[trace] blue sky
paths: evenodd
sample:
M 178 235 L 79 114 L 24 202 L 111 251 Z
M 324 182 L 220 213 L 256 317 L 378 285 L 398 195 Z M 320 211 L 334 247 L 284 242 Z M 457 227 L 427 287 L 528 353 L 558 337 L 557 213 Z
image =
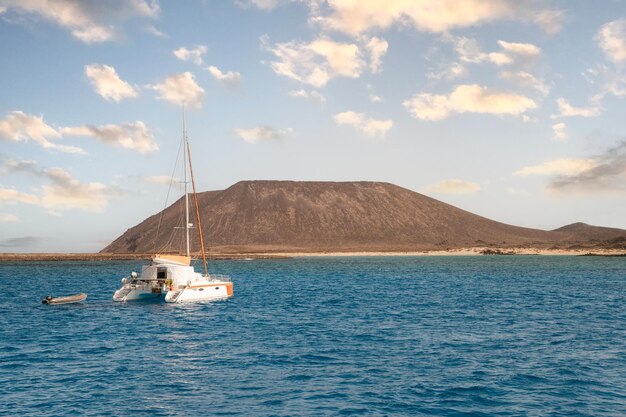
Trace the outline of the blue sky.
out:
M 577 221 L 626 229 L 626 129 L 623 124 L 626 94 L 626 6 L 623 1 L 595 1 L 431 0 L 320 0 L 146 1 L 0 0 L 0 252 L 89 252 L 99 250 L 130 227 L 162 209 L 167 191 L 162 178 L 171 174 L 181 135 L 182 102 L 187 108 L 187 123 L 199 191 L 223 189 L 245 178 L 337 181 L 368 180 L 391 182 L 495 220 L 528 227 L 552 229 Z

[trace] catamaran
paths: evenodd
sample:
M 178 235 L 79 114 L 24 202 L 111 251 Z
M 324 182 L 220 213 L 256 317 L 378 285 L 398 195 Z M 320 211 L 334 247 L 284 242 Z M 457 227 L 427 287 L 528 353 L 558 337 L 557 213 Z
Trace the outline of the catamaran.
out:
M 185 255 L 158 254 L 154 255 L 150 264 L 142 267 L 141 275 L 133 272 L 130 277 L 122 278 L 122 286 L 113 294 L 113 300 L 121 302 L 127 301 L 153 299 L 163 297 L 166 303 L 176 303 L 206 301 L 225 299 L 233 296 L 233 284 L 228 276 L 208 273 L 206 256 L 192 166 L 189 142 L 183 116 L 183 155 L 185 218 Z M 196 218 L 199 235 L 199 240 L 204 269 L 204 275 L 195 271 L 190 253 L 190 230 L 193 226 L 189 219 L 188 173 L 191 179 Z

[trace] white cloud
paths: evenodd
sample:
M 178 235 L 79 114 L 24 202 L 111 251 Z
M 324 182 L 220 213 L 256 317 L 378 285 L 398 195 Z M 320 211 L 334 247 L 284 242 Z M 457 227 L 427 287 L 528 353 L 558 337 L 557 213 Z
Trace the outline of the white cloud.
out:
M 116 125 L 112 124 L 99 126 L 95 126 L 87 125 L 83 126 L 62 128 L 61 132 L 65 135 L 91 137 L 108 144 L 136 151 L 143 154 L 149 153 L 158 150 L 158 146 L 154 140 L 152 133 L 148 130 L 144 123 L 139 120 L 134 123 L 127 123 Z
M 537 165 L 533 165 L 524 167 L 519 170 L 514 172 L 513 175 L 525 177 L 533 175 L 565 175 L 569 176 L 573 175 L 577 175 L 590 170 L 598 165 L 597 159 L 574 159 L 560 158 Z
M 145 28 L 146 33 L 147 33 L 159 38 L 168 38 L 168 35 L 165 33 L 161 31 L 154 26 L 152 25 L 150 25 Z
M 94 212 L 103 212 L 110 199 L 119 197 L 121 193 L 118 189 L 97 182 L 83 183 L 76 179 L 67 171 L 61 168 L 39 169 L 33 161 L 6 161 L 4 165 L 4 172 L 25 173 L 47 183 L 41 186 L 41 195 L 29 194 L 10 189 L 0 189 L 0 203 L 19 203 L 36 205 L 58 214 L 59 210 L 77 209 Z
M 552 118 L 561 117 L 570 117 L 574 116 L 587 117 L 595 117 L 601 114 L 600 108 L 596 107 L 581 108 L 572 106 L 566 99 L 562 98 L 558 98 L 557 102 L 560 114 L 551 116 Z
M 530 98 L 513 93 L 494 90 L 475 84 L 469 85 L 458 85 L 448 96 L 425 93 L 420 93 L 415 95 L 410 99 L 403 102 L 404 107 L 416 118 L 424 120 L 442 120 L 454 113 L 461 113 L 468 112 L 501 115 L 509 114 L 516 115 L 537 107 L 535 102 Z
M 370 102 L 374 103 L 378 103 L 383 101 L 382 97 L 372 94 L 370 94 L 369 97 Z
M 193 74 L 188 72 L 172 75 L 166 78 L 162 83 L 148 86 L 159 93 L 158 98 L 176 105 L 184 105 L 197 108 L 201 108 L 204 94 L 204 90 L 196 83 Z
M 16 215 L 8 213 L 4 213 L 0 212 L 0 222 L 19 222 L 19 218 Z
M 385 40 L 377 37 L 373 37 L 366 43 L 365 47 L 369 54 L 370 59 L 369 68 L 372 73 L 377 73 L 381 71 L 382 57 L 386 54 L 388 47 L 388 42 Z
M 497 43 L 502 47 L 502 49 L 511 55 L 519 56 L 529 58 L 535 58 L 541 54 L 541 49 L 533 44 L 525 43 L 506 42 L 499 39 Z
M 101 64 L 92 64 L 84 67 L 85 73 L 98 94 L 102 96 L 104 99 L 118 102 L 126 98 L 136 97 L 138 93 L 136 89 L 126 82 L 120 79 L 114 67 Z
M 299 90 L 289 91 L 289 95 L 293 97 L 297 97 L 309 99 L 318 102 L 321 106 L 326 102 L 326 98 L 323 94 L 316 90 L 308 90 L 301 89 Z
M 544 96 L 548 94 L 551 88 L 542 81 L 538 79 L 533 75 L 525 71 L 504 71 L 500 73 L 500 78 L 511 82 L 521 86 L 532 88 L 536 90 Z
M 19 160 L 7 159 L 0 167 L 0 175 L 4 175 L 8 173 L 37 173 L 36 162 L 33 160 Z
M 552 125 L 553 135 L 553 139 L 557 140 L 558 141 L 563 141 L 567 140 L 569 136 L 567 130 L 566 124 L 562 122 Z
M 551 191 L 563 192 L 570 191 L 592 193 L 604 191 L 609 191 L 626 192 L 626 140 L 622 140 L 613 147 L 608 149 L 601 154 L 594 157 L 590 163 L 591 167 L 572 172 L 564 175 L 558 175 L 550 180 L 548 187 Z
M 548 32 L 552 33 L 560 29 L 562 14 L 557 11 L 536 8 L 532 2 L 521 3 L 517 0 L 434 0 L 359 0 L 328 0 L 328 9 L 318 7 L 311 10 L 324 12 L 330 9 L 327 15 L 318 14 L 311 19 L 326 27 L 354 35 L 360 34 L 375 29 L 386 29 L 394 24 L 409 25 L 420 31 L 437 32 L 446 32 L 455 28 L 464 28 L 498 20 L 529 20 L 538 24 Z
M 477 64 L 484 62 L 489 62 L 498 66 L 511 65 L 525 66 L 531 64 L 541 53 L 541 49 L 533 44 L 525 43 L 516 43 L 499 40 L 497 42 L 502 51 L 486 53 L 482 51 L 476 40 L 464 37 L 452 37 L 447 35 L 443 38 L 452 42 L 460 60 L 464 62 Z
M 616 63 L 626 62 L 626 18 L 622 18 L 614 21 L 609 22 L 602 26 L 598 33 L 596 38 L 600 47 L 608 59 Z
M 252 144 L 258 143 L 260 141 L 265 141 L 270 140 L 279 141 L 284 139 L 291 135 L 293 131 L 292 128 L 278 129 L 268 126 L 261 126 L 248 129 L 240 128 L 236 128 L 232 131 L 246 142 Z
M 334 117 L 335 122 L 339 125 L 350 125 L 369 136 L 375 136 L 384 137 L 388 130 L 390 130 L 393 126 L 393 121 L 388 119 L 386 120 L 380 120 L 369 118 L 364 114 L 351 111 L 347 111 L 336 114 Z
M 589 99 L 591 102 L 597 105 L 609 94 L 619 97 L 626 96 L 626 73 L 623 72 L 619 66 L 612 66 L 604 64 L 596 64 L 596 66 L 585 70 L 582 74 L 590 84 L 599 86 L 599 92 Z
M 51 142 L 51 140 L 60 139 L 62 135 L 54 128 L 45 123 L 42 116 L 35 116 L 26 114 L 21 111 L 11 111 L 4 119 L 0 119 L 0 139 L 16 142 L 25 142 L 31 139 L 45 149 L 52 149 L 67 153 L 80 154 L 85 154 L 84 150 L 74 146 L 62 145 Z
M 294 41 L 283 43 L 278 43 L 274 46 L 270 46 L 266 37 L 262 37 L 263 47 L 274 54 L 277 60 L 270 63 L 275 73 L 315 87 L 324 87 L 332 78 L 339 77 L 358 78 L 366 65 L 356 44 L 335 42 L 326 38 L 319 38 L 307 44 Z
M 203 61 L 202 57 L 207 51 L 207 47 L 204 45 L 200 45 L 194 48 L 190 49 L 182 47 L 173 51 L 176 58 L 183 61 L 190 61 L 198 65 L 202 65 Z
M 7 204 L 21 203 L 26 204 L 31 204 L 31 205 L 39 203 L 39 199 L 36 195 L 20 192 L 13 189 L 0 188 L 0 206 Z
M 235 3 L 241 7 L 247 7 L 254 6 L 263 10 L 268 11 L 273 9 L 279 4 L 279 0 L 235 0 Z
M 210 66 L 205 68 L 215 79 L 230 87 L 235 87 L 239 85 L 241 80 L 241 74 L 238 72 L 234 72 L 230 71 L 225 73 L 221 71 L 218 67 L 214 66 Z
M 159 14 L 160 10 L 157 2 L 141 0 L 114 0 L 110 1 L 86 0 L 81 1 L 67 0 L 3 0 L 3 5 L 6 9 L 5 13 L 11 11 L 19 14 L 30 15 L 43 18 L 71 31 L 73 36 L 87 44 L 104 42 L 114 40 L 118 35 L 117 23 L 134 18 L 154 18 Z
M 44 171 L 45 175 L 51 182 L 51 184 L 42 186 L 42 195 L 40 199 L 40 205 L 45 208 L 52 210 L 65 210 L 78 209 L 93 212 L 103 212 L 108 204 L 109 199 L 121 196 L 121 193 L 117 189 L 97 182 L 83 183 L 76 179 L 68 172 L 60 168 L 52 168 Z
M 443 65 L 437 72 L 431 71 L 425 75 L 429 80 L 437 80 L 435 81 L 444 80 L 449 81 L 465 76 L 467 72 L 465 67 L 460 63 L 457 62 L 446 65 Z
M 427 186 L 424 191 L 427 193 L 448 194 L 472 194 L 477 192 L 481 190 L 481 186 L 475 183 L 461 180 L 457 179 L 446 179 L 448 180 L 443 180 L 431 185 Z

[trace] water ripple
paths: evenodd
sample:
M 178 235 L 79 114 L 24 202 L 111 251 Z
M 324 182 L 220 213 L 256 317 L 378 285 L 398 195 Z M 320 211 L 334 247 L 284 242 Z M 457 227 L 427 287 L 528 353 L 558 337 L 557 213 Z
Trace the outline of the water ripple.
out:
M 437 415 L 446 416 L 626 416 L 626 264 L 624 259 L 560 257 L 424 257 L 420 258 L 346 258 L 212 263 L 214 272 L 231 274 L 235 281 L 235 298 L 223 302 L 177 305 L 158 303 L 112 303 L 111 296 L 121 277 L 141 268 L 138 262 L 75 262 L 0 264 L 0 281 L 5 289 L 3 324 L 0 328 L 0 415 L 161 416 L 334 416 L 338 415 L 401 416 Z M 43 295 L 88 292 L 88 302 L 82 305 L 46 306 L 39 304 Z

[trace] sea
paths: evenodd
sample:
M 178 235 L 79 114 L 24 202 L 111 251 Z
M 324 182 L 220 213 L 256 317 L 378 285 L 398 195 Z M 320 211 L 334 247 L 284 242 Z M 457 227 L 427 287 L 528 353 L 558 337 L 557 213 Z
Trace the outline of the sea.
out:
M 424 256 L 420 257 L 346 257 L 211 261 L 210 272 L 230 275 L 234 282 L 234 297 L 225 301 L 177 305 L 154 302 L 113 303 L 112 296 L 123 277 L 141 269 L 142 261 L 54 262 L 0 263 L 0 416 L 551 416 L 626 416 L 626 258 L 558 256 Z M 41 303 L 43 296 L 80 293 L 89 294 L 84 304 L 48 306 Z

